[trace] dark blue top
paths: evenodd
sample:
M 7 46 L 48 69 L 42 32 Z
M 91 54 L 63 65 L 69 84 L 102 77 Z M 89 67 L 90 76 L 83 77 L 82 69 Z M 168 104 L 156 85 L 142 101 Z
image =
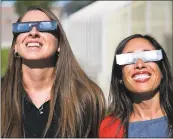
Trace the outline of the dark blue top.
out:
M 31 101 L 27 95 L 24 95 L 24 111 L 23 116 L 24 124 L 25 134 L 25 138 L 41 138 L 43 137 L 44 129 L 45 129 L 48 118 L 49 112 L 49 105 L 50 101 L 45 102 L 38 110 L 33 103 Z M 55 135 L 57 130 L 58 120 L 55 115 L 54 117 L 49 130 L 48 131 L 47 135 L 44 137 L 49 138 L 53 138 Z M 57 111 L 56 114 L 57 115 L 58 115 Z M 58 108 L 57 105 L 56 108 Z
M 160 137 L 165 138 L 163 137 L 168 137 L 168 128 L 167 117 L 166 116 L 159 118 L 150 120 L 134 122 L 129 123 L 128 133 L 128 137 L 132 138 L 139 137 L 145 137 L 154 138 L 152 137 L 156 138 Z

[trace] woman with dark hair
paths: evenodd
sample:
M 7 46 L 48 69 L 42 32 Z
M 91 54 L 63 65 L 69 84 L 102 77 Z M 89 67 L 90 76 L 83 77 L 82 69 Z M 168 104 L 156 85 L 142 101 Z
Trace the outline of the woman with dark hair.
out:
M 105 103 L 104 96 L 100 88 L 91 80 L 87 76 L 80 67 L 73 54 L 62 27 L 58 19 L 51 11 L 36 7 L 27 10 L 13 25 L 13 34 L 14 36 L 9 54 L 9 61 L 7 70 L 2 80 L 1 93 L 1 137 L 31 137 L 29 138 L 41 137 L 98 137 L 98 127 L 104 115 L 104 111 Z
M 112 72 L 111 83 L 110 87 L 108 116 L 102 121 L 99 131 L 99 137 L 173 137 L 173 83 L 171 71 L 167 56 L 165 52 L 159 43 L 152 37 L 148 35 L 142 36 L 144 35 L 136 34 L 123 39 L 118 46 L 115 53 Z

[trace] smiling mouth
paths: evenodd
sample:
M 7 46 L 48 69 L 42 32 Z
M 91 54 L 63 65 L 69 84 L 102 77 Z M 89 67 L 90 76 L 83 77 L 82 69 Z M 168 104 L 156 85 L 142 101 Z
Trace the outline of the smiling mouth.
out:
M 38 47 L 38 48 L 42 46 L 42 44 L 38 42 L 28 42 L 30 43 L 26 43 L 26 47 Z
M 136 82 L 144 82 L 149 80 L 151 76 L 152 75 L 148 74 L 144 73 L 146 74 L 137 74 L 132 77 Z

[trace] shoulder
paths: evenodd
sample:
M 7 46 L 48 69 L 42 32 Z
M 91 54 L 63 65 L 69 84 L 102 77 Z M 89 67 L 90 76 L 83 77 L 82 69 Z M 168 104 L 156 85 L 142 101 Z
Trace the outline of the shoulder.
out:
M 123 137 L 123 130 L 122 126 L 120 129 L 121 123 L 120 119 L 118 119 L 112 116 L 108 116 L 106 117 L 105 117 L 101 123 L 99 130 L 99 137 L 103 138 L 106 137 L 108 138 L 113 137 Z M 119 133 L 118 131 L 118 134 L 116 134 L 116 132 L 120 127 Z

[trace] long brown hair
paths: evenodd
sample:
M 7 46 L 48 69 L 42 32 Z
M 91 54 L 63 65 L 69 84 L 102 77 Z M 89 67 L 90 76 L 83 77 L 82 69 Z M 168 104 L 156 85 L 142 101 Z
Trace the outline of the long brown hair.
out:
M 55 66 L 54 75 L 54 83 L 51 90 L 50 109 L 47 124 L 45 128 L 43 137 L 45 137 L 51 125 L 55 110 L 55 106 L 57 103 L 60 108 L 58 112 L 59 114 L 57 122 L 57 128 L 56 133 L 54 136 L 58 135 L 60 137 L 97 137 L 99 124 L 102 119 L 104 115 L 105 103 L 105 99 L 103 94 L 100 88 L 91 80 L 87 76 L 81 68 L 78 63 L 73 54 L 63 29 L 58 19 L 50 10 L 37 7 L 27 10 L 16 22 L 20 22 L 25 14 L 29 11 L 34 10 L 39 10 L 43 12 L 52 20 L 56 20 L 58 23 L 58 31 L 56 32 L 58 39 L 60 50 L 59 57 L 57 57 Z M 23 88 L 21 64 L 22 64 L 22 58 L 16 58 L 14 55 L 14 46 L 17 36 L 14 35 L 11 48 L 9 52 L 9 58 L 7 70 L 2 80 L 1 93 L 1 112 L 2 110 L 1 119 L 1 137 L 24 137 L 24 129 L 22 115 L 22 97 L 23 99 L 22 90 Z

